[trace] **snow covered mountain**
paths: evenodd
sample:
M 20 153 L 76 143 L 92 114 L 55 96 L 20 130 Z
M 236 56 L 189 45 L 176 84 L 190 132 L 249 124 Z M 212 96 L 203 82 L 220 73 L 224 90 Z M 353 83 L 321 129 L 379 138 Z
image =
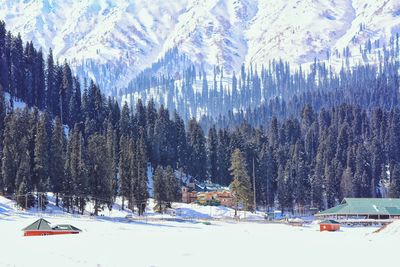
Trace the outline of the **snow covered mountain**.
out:
M 33 40 L 35 44 L 47 50 L 51 48 L 60 61 L 67 57 L 78 74 L 84 74 L 94 79 L 110 93 L 112 89 L 125 87 L 136 74 L 150 65 L 165 54 L 169 49 L 176 47 L 192 61 L 207 69 L 213 65 L 223 66 L 226 72 L 238 70 L 242 63 L 262 65 L 274 58 L 282 58 L 292 63 L 300 64 L 312 61 L 316 57 L 324 60 L 328 52 L 340 51 L 347 46 L 356 53 L 360 44 L 364 44 L 368 39 L 386 42 L 400 30 L 400 2 L 396 0 L 289 0 L 285 1 L 243 0 L 155 0 L 151 1 L 143 0 L 2 0 L 0 4 L 0 19 L 5 20 L 9 29 L 14 32 L 20 32 L 24 40 Z

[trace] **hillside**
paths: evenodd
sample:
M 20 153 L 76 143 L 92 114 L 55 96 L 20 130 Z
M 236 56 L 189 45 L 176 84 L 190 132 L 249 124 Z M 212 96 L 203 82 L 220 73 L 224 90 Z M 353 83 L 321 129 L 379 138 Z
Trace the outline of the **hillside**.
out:
M 170 49 L 176 47 L 198 66 L 210 71 L 213 65 L 219 65 L 229 73 L 239 70 L 242 63 L 257 65 L 267 64 L 269 60 L 281 58 L 296 65 L 309 62 L 316 57 L 322 60 L 326 58 L 327 53 L 333 54 L 341 51 L 348 46 L 353 55 L 359 54 L 359 46 L 364 44 L 370 39 L 388 45 L 390 38 L 399 32 L 400 18 L 400 2 L 393 0 L 360 1 L 356 0 L 334 1 L 272 1 L 248 0 L 190 1 L 186 0 L 162 1 L 147 1 L 111 0 L 91 1 L 8 0 L 0 2 L 0 19 L 4 19 L 12 32 L 20 32 L 24 39 L 34 41 L 35 45 L 43 47 L 45 51 L 52 48 L 56 57 L 61 61 L 67 57 L 77 73 L 94 79 L 108 94 L 115 93 L 115 89 L 126 87 L 136 74 L 161 58 Z

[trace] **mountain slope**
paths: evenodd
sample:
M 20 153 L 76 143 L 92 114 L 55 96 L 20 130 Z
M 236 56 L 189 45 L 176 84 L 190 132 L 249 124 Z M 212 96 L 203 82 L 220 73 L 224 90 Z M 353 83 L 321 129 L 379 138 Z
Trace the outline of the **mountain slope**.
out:
M 384 43 L 400 30 L 400 2 L 393 0 L 377 0 L 365 2 L 360 0 L 309 0 L 301 1 L 221 0 L 217 1 L 183 0 L 164 1 L 100 0 L 65 1 L 57 0 L 5 0 L 0 3 L 0 18 L 5 20 L 10 30 L 20 33 L 25 40 L 31 40 L 45 49 L 53 48 L 55 55 L 61 60 L 68 58 L 78 74 L 86 75 L 94 79 L 110 94 L 112 89 L 125 87 L 136 74 L 150 65 L 172 48 L 176 47 L 193 61 L 206 70 L 210 70 L 213 65 L 221 65 L 228 73 L 239 69 L 242 63 L 262 65 L 274 58 L 282 58 L 292 63 L 300 64 L 312 61 L 316 57 L 324 60 L 328 54 L 349 46 L 354 54 L 358 53 L 359 45 L 365 43 L 368 39 L 379 40 Z

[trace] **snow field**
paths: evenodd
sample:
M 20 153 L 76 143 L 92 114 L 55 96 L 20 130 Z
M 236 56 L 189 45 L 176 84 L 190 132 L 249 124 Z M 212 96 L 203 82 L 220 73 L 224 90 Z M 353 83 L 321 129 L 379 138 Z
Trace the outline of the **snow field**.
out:
M 180 221 L 150 220 L 154 218 L 174 218 L 173 216 L 155 213 L 150 208 L 147 212 L 147 220 L 135 220 L 137 216 L 133 215 L 133 221 L 124 218 L 128 211 L 118 211 L 119 203 L 115 204 L 113 212 L 103 211 L 102 216 L 94 217 L 65 214 L 52 204 L 53 199 L 50 194 L 50 204 L 43 217 L 54 224 L 71 224 L 83 231 L 78 235 L 51 236 L 41 237 L 23 237 L 22 229 L 41 216 L 32 210 L 27 212 L 16 209 L 13 201 L 0 197 L 0 266 L 126 266 L 154 266 L 161 267 L 200 266 L 322 266 L 363 266 L 394 265 L 396 259 L 387 255 L 396 255 L 397 245 L 400 241 L 400 221 L 394 222 L 378 233 L 373 233 L 379 227 L 344 227 L 338 232 L 319 232 L 319 225 L 315 223 L 300 228 L 288 225 L 253 222 L 213 221 L 209 224 L 203 223 L 202 218 L 208 219 L 211 213 L 213 218 L 231 218 L 232 210 L 224 207 L 211 207 L 177 203 L 172 204 L 178 214 L 177 218 L 195 218 L 189 221 Z M 248 220 L 262 218 L 262 214 L 246 214 Z
M 289 266 L 336 266 L 340 262 L 340 266 L 375 266 L 379 264 L 391 264 L 395 259 L 386 255 L 395 255 L 397 244 L 400 240 L 400 234 L 390 235 L 371 234 L 376 228 L 369 227 L 355 228 L 344 228 L 339 233 L 318 232 L 318 225 L 307 227 L 294 227 L 280 224 L 234 223 L 213 222 L 212 224 L 167 222 L 153 223 L 117 222 L 106 218 L 44 218 L 53 223 L 70 223 L 84 231 L 78 235 L 35 237 L 23 237 L 21 229 L 35 220 L 35 216 L 0 216 L 1 246 L 0 266 L 170 266 L 174 267 L 185 266 L 269 266 L 274 265 Z

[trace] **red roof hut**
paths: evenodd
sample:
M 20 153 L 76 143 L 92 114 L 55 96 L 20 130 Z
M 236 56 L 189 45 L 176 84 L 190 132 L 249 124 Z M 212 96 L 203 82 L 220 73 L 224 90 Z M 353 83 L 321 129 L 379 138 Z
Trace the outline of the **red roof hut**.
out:
M 320 231 L 336 231 L 340 230 L 340 223 L 334 220 L 325 220 L 320 223 Z
M 71 225 L 57 225 L 53 227 L 49 224 L 51 223 L 46 220 L 41 218 L 30 225 L 21 230 L 25 231 L 24 232 L 24 236 L 44 236 L 51 235 L 70 234 L 77 234 L 82 231 L 81 230 Z

